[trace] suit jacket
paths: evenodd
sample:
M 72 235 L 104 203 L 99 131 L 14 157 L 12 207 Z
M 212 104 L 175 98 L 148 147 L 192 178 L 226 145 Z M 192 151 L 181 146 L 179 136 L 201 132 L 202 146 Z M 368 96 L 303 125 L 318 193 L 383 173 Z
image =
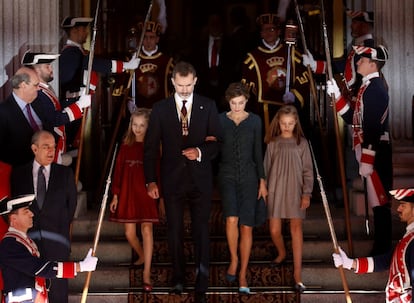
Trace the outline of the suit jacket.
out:
M 34 132 L 21 109 L 19 107 L 12 93 L 4 102 L 0 103 L 0 161 L 2 161 L 12 165 L 12 166 L 25 164 L 33 159 L 33 153 L 31 149 L 31 138 Z
M 211 161 L 217 154 L 221 137 L 220 124 L 216 106 L 213 100 L 194 93 L 188 137 L 183 141 L 181 123 L 177 115 L 176 104 L 173 96 L 158 102 L 153 105 L 148 128 L 145 138 L 144 149 L 144 168 L 146 183 L 157 182 L 157 162 L 159 159 L 160 144 L 162 144 L 161 165 L 161 189 L 164 195 L 166 194 L 173 193 L 178 186 L 181 176 L 186 173 L 190 173 L 196 185 L 201 192 L 208 193 L 212 191 L 212 172 Z M 197 160 L 191 161 L 182 155 L 182 150 L 189 147 L 198 147 L 201 151 L 202 155 L 200 163 Z M 218 141 L 205 141 L 207 136 L 215 136 Z
M 41 211 L 36 201 L 29 207 L 34 214 L 33 221 L 33 226 L 29 231 L 29 235 L 37 244 L 42 257 L 53 260 L 62 261 L 69 259 L 70 249 L 70 226 L 75 212 L 77 201 L 77 192 L 73 172 L 70 168 L 52 162 L 48 186 L 44 202 Z M 14 168 L 11 177 L 11 190 L 13 196 L 25 194 L 34 193 L 33 177 L 32 172 L 33 166 L 33 162 Z

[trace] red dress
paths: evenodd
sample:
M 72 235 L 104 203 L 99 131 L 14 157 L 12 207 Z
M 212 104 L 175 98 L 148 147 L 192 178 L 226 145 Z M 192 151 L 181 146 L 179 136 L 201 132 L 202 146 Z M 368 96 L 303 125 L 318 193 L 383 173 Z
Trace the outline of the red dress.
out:
M 118 204 L 115 213 L 110 212 L 109 220 L 122 223 L 139 223 L 146 222 L 159 223 L 159 218 L 157 201 L 148 196 L 145 184 L 143 161 L 143 142 L 135 142 L 131 145 L 121 145 L 116 161 L 112 184 L 112 192 L 118 196 Z
M 0 161 L 0 199 L 2 199 L 6 197 L 10 197 L 10 178 L 12 167 L 8 164 Z M 0 242 L 8 229 L 8 225 L 0 215 Z M 0 274 L 0 291 L 3 290 L 3 281 L 1 271 Z M 1 293 L 0 295 L 0 302 L 1 300 Z

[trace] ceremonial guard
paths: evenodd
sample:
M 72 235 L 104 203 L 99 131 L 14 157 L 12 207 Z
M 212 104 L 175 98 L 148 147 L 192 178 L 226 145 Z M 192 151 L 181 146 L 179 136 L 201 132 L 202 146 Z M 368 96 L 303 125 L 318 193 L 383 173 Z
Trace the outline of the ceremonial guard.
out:
M 401 240 L 397 244 L 395 248 L 384 254 L 371 257 L 362 257 L 353 259 L 349 258 L 343 250 L 339 247 L 339 254 L 335 253 L 333 255 L 334 263 L 336 267 L 342 266 L 346 269 L 352 270 L 356 273 L 361 274 L 383 271 L 389 269 L 389 276 L 385 291 L 387 303 L 412 303 L 412 290 L 414 286 L 414 193 L 414 188 L 408 189 L 401 189 L 390 191 L 394 198 L 400 202 L 397 211 L 401 221 L 407 223 L 406 232 Z
M 48 303 L 48 287 L 50 279 L 59 278 L 72 278 L 76 276 L 77 272 L 95 271 L 98 259 L 91 255 L 93 249 L 90 249 L 84 260 L 79 262 L 60 262 L 45 260 L 41 258 L 37 246 L 27 235 L 27 230 L 33 225 L 33 214 L 28 207 L 34 199 L 34 195 L 27 195 L 12 199 L 5 198 L 0 201 L 0 215 L 4 215 L 9 224 L 9 228 L 3 239 L 0 243 L 0 266 L 4 280 L 4 293 L 5 303 L 33 302 L 40 303 Z
M 392 153 L 389 135 L 389 97 L 384 81 L 380 76 L 380 71 L 388 58 L 388 52 L 385 47 L 380 45 L 374 48 L 359 46 L 354 46 L 354 50 L 360 57 L 357 63 L 357 71 L 362 77 L 362 84 L 358 92 L 354 108 L 350 103 L 341 93 L 335 80 L 327 80 L 327 94 L 334 95 L 336 102 L 336 110 L 348 125 L 352 125 L 352 144 L 356 159 L 359 165 L 359 175 L 366 180 L 367 202 L 374 212 L 374 243 L 371 255 L 383 253 L 390 249 L 392 240 L 392 229 L 390 201 L 387 192 L 392 188 Z
M 305 115 L 304 111 L 309 103 L 309 77 L 304 67 L 301 63 L 301 54 L 295 50 L 294 41 L 287 41 L 283 44 L 280 38 L 281 26 L 277 15 L 268 13 L 262 15 L 257 18 L 257 23 L 261 29 L 262 42 L 257 48 L 248 53 L 243 66 L 243 71 L 242 82 L 249 86 L 252 92 L 251 99 L 248 103 L 249 110 L 261 116 L 267 130 L 270 121 L 279 107 L 286 103 L 293 103 L 298 108 L 301 118 Z M 307 123 L 304 118 L 302 124 L 306 130 Z
M 54 162 L 62 164 L 62 157 L 66 150 L 66 137 L 65 124 L 69 123 L 82 117 L 83 108 L 90 106 L 90 95 L 83 95 L 74 103 L 64 108 L 63 109 L 54 90 L 49 84 L 54 79 L 53 74 L 52 62 L 59 57 L 59 54 L 36 53 L 28 51 L 24 54 L 22 61 L 22 65 L 32 68 L 36 71 L 39 77 L 39 89 L 37 98 L 33 101 L 32 106 L 39 114 L 43 125 L 43 129 L 50 131 L 54 134 L 56 141 L 56 146 Z M 65 164 L 71 164 L 71 157 L 65 157 Z
M 89 33 L 89 25 L 93 19 L 84 17 L 66 17 L 60 26 L 65 30 L 68 38 L 61 52 L 59 60 L 60 101 L 63 108 L 77 101 L 81 94 L 81 87 L 85 86 L 88 75 L 87 71 L 88 67 L 89 53 L 83 48 L 83 44 L 85 43 Z M 119 73 L 129 70 L 135 70 L 139 64 L 139 58 L 133 58 L 128 62 L 99 58 L 94 57 L 90 79 L 90 92 L 94 91 L 98 82 L 98 73 L 104 74 Z M 80 124 L 76 125 L 68 130 L 68 144 L 74 143 L 76 147 L 79 142 L 72 142 L 74 139 Z
M 140 63 L 139 67 L 135 70 L 135 96 L 133 96 L 136 107 L 140 107 L 151 108 L 154 103 L 163 99 L 169 96 L 173 90 L 170 79 L 171 79 L 173 64 L 173 58 L 163 53 L 159 48 L 159 43 L 162 27 L 161 29 L 161 24 L 155 21 L 146 21 L 148 22 L 138 24 L 139 29 L 145 31 L 141 52 L 139 52 Z
M 343 95 L 351 101 L 352 106 L 354 105 L 356 96 L 362 81 L 362 76 L 357 73 L 357 62 L 359 58 L 356 54 L 352 46 L 361 46 L 374 47 L 374 41 L 372 33 L 374 22 L 374 17 L 373 12 L 361 11 L 355 11 L 347 10 L 346 14 L 351 20 L 351 31 L 352 41 L 350 47 L 347 51 L 346 59 L 334 61 L 335 73 L 339 73 L 342 75 L 343 79 L 341 90 Z M 303 54 L 303 63 L 305 66 L 309 65 L 314 73 L 319 74 L 325 73 L 326 69 L 326 61 L 315 60 L 310 52 Z

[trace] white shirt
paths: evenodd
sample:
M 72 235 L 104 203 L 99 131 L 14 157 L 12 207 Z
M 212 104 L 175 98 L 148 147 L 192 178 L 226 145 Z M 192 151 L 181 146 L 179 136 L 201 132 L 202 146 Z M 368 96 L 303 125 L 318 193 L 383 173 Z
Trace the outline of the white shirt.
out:
M 187 98 L 189 99 L 183 99 L 176 93 L 175 92 L 174 97 L 176 105 L 178 119 L 181 121 L 181 109 L 183 105 L 183 102 L 181 101 L 185 100 L 187 101 L 185 105 L 187 110 L 187 117 L 188 127 L 190 126 L 191 114 L 192 107 L 193 101 L 193 94 L 192 94 Z
M 16 101 L 17 104 L 23 113 L 30 125 L 30 122 L 26 105 L 28 105 L 32 108 L 31 109 L 32 116 L 39 128 L 39 129 L 43 129 L 42 123 L 39 117 L 31 105 L 20 98 L 13 92 L 13 96 Z

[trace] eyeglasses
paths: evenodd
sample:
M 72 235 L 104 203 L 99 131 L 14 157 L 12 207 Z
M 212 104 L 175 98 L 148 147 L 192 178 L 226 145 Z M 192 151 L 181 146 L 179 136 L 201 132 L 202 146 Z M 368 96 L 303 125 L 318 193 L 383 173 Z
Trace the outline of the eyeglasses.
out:
M 40 82 L 35 83 L 31 83 L 30 81 L 25 83 L 30 84 L 35 87 L 39 87 L 40 83 Z

